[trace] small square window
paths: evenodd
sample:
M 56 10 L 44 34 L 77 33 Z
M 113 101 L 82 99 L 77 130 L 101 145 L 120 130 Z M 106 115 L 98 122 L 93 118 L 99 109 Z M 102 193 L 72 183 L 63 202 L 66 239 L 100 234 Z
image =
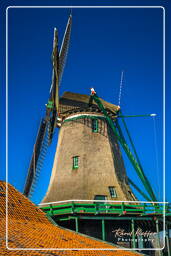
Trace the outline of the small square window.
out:
M 92 131 L 94 132 L 98 132 L 98 120 L 96 119 L 92 119 Z
M 94 198 L 94 200 L 105 200 L 108 198 L 104 195 L 95 195 Z M 96 202 L 98 201 L 95 202 L 97 206 L 98 205 L 100 204 L 100 205 L 105 203 L 103 202 Z
M 109 188 L 110 195 L 112 198 L 116 198 L 117 196 L 117 195 L 115 187 L 111 186 Z
M 74 156 L 73 159 L 73 169 L 78 169 L 79 166 L 77 165 L 79 164 L 78 161 L 78 156 Z

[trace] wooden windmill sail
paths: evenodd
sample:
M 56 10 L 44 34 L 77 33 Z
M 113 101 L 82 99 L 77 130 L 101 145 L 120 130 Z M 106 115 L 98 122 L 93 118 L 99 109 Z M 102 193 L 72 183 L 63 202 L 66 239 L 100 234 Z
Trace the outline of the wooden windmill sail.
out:
M 61 47 L 59 52 L 58 49 L 58 35 L 57 30 L 55 27 L 54 32 L 53 48 L 52 55 L 52 67 L 53 65 L 52 74 L 52 82 L 50 90 L 50 94 L 48 102 L 46 105 L 46 113 L 45 117 L 41 120 L 40 125 L 35 143 L 31 160 L 24 188 L 24 195 L 31 196 L 34 190 L 36 185 L 37 179 L 41 170 L 48 146 L 51 143 L 56 125 L 57 123 L 59 103 L 59 85 L 61 80 L 69 46 L 70 37 L 71 31 L 72 16 L 70 15 L 68 20 Z

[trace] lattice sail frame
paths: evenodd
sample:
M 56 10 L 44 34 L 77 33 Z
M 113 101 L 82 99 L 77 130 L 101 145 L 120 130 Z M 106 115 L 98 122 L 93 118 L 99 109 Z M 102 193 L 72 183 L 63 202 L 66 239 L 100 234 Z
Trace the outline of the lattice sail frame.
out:
M 24 188 L 24 193 L 27 197 L 31 197 L 33 193 L 41 170 L 43 166 L 43 162 L 47 151 L 48 145 L 50 145 L 52 141 L 55 128 L 56 128 L 57 118 L 59 110 L 59 85 L 62 78 L 63 73 L 68 52 L 71 32 L 72 17 L 70 14 L 67 24 L 62 43 L 59 53 L 58 51 L 58 36 L 56 28 L 54 30 L 53 53 L 52 51 L 52 63 L 53 67 L 52 74 L 52 82 L 50 90 L 50 94 L 48 102 L 46 105 L 46 116 L 42 120 L 40 124 L 38 134 L 35 142 L 32 156 Z

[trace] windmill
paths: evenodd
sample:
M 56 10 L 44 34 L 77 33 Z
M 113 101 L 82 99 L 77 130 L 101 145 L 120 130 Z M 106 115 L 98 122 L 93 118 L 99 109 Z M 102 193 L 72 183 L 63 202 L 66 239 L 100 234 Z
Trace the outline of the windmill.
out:
M 136 237 L 139 238 L 134 229 L 140 226 L 145 232 L 150 225 L 154 231 L 158 231 L 163 230 L 161 216 L 163 213 L 163 207 L 158 202 L 151 185 L 144 171 L 126 123 L 125 118 L 119 106 L 110 103 L 99 97 L 92 87 L 90 96 L 71 92 L 66 92 L 59 98 L 59 87 L 63 72 L 70 40 L 72 18 L 70 15 L 66 28 L 60 50 L 58 50 L 58 37 L 57 30 L 54 28 L 54 35 L 52 57 L 52 82 L 45 116 L 41 121 L 34 147 L 32 156 L 24 189 L 24 196 L 31 197 L 36 185 L 37 179 L 41 170 L 48 146 L 52 143 L 54 130 L 59 127 L 58 142 L 50 182 L 45 195 L 39 207 L 56 222 L 75 231 L 113 242 L 113 227 L 117 228 L 121 225 L 127 232 L 131 231 L 132 241 L 132 247 L 136 249 Z M 125 152 L 141 182 L 144 188 L 143 191 L 127 176 L 121 151 L 121 147 Z M 149 206 L 145 203 L 138 202 L 132 190 L 132 186 L 144 198 L 150 203 Z M 129 141 L 129 147 L 125 136 L 125 132 Z M 160 240 L 158 236 L 158 247 L 160 247 Z M 129 241 L 127 247 L 131 246 Z M 105 201 L 110 199 L 110 203 Z M 131 201 L 131 205 L 126 203 Z M 121 121 L 123 125 L 121 129 Z
M 53 70 L 52 75 L 52 83 L 50 91 L 50 96 L 46 108 L 46 115 L 41 122 L 33 152 L 24 191 L 25 196 L 30 196 L 34 190 L 36 180 L 40 172 L 47 149 L 53 138 L 54 131 L 56 127 L 60 128 L 60 132 L 58 138 L 58 144 L 53 166 L 51 178 L 43 203 L 71 199 L 99 199 L 104 200 L 108 199 L 113 200 L 136 200 L 130 186 L 133 186 L 147 201 L 157 201 L 156 197 L 150 184 L 144 172 L 123 116 L 119 107 L 103 100 L 99 98 L 93 89 L 90 96 L 69 92 L 65 92 L 63 96 L 59 98 L 59 85 L 62 75 L 68 49 L 71 30 L 71 22 L 72 18 L 70 15 L 67 25 L 60 51 L 58 53 L 58 37 L 56 28 L 54 31 L 54 39 L 52 57 Z M 122 147 L 133 166 L 145 189 L 147 194 L 143 191 L 130 179 L 127 176 L 120 148 Z M 134 153 L 132 153 L 126 141 L 122 130 L 119 124 L 121 118 Z

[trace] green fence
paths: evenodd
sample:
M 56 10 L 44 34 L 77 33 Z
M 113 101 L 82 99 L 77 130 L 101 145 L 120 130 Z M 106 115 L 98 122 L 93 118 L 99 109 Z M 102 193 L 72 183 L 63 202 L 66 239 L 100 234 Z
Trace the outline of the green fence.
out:
M 170 215 L 171 217 L 171 208 L 169 204 L 162 204 L 156 203 L 158 204 L 150 203 L 143 203 L 131 204 L 123 202 L 121 203 L 103 203 L 101 202 L 87 203 L 73 202 L 75 201 L 65 204 L 53 205 L 51 204 L 47 206 L 38 206 L 46 213 L 47 213 L 52 216 L 56 215 L 71 214 L 75 213 L 82 214 L 95 214 L 93 215 L 102 214 L 110 214 L 125 215 L 129 215 L 134 214 L 143 216 L 144 215 L 156 214 L 163 215 L 165 211 L 165 216 Z

